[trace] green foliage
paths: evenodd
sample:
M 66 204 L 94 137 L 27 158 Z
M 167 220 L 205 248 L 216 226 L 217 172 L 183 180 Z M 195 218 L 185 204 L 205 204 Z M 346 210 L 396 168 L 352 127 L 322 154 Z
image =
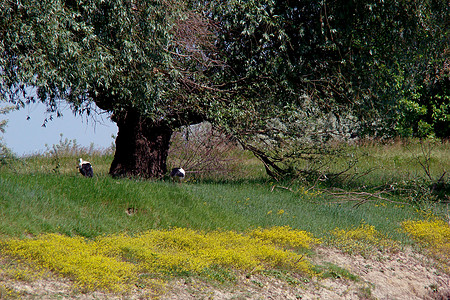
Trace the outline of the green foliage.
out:
M 228 1 L 226 6 L 220 1 L 213 1 L 218 11 L 216 17 L 221 23 L 223 29 L 219 37 L 228 56 L 228 61 L 239 78 L 243 78 L 252 85 L 245 87 L 246 95 L 250 92 L 265 98 L 278 97 L 280 111 L 274 114 L 280 118 L 290 111 L 291 97 L 307 95 L 313 99 L 310 109 L 315 107 L 334 112 L 340 117 L 344 114 L 338 109 L 346 102 L 350 102 L 354 107 L 357 116 L 368 118 L 367 123 L 376 120 L 368 115 L 375 113 L 385 117 L 383 108 L 377 105 L 396 103 L 404 85 L 416 68 L 427 62 L 442 62 L 445 46 L 445 31 L 442 27 L 448 14 L 448 8 L 445 1 L 434 1 L 418 6 L 407 1 L 362 1 L 315 3 L 308 1 L 292 2 L 270 1 Z M 385 108 L 387 112 L 395 107 L 391 106 Z
M 411 89 L 408 83 L 419 80 L 421 75 L 416 72 L 429 63 L 441 64 L 445 61 L 446 33 L 442 28 L 449 11 L 445 1 L 434 1 L 418 6 L 408 1 L 362 1 L 315 3 L 308 1 L 292 2 L 270 1 L 227 1 L 228 6 L 220 6 L 221 1 L 215 1 L 217 9 L 216 18 L 223 28 L 219 35 L 220 47 L 228 54 L 226 62 L 233 67 L 233 89 L 240 91 L 235 98 L 240 103 L 250 98 L 254 102 L 245 106 L 245 113 L 235 114 L 239 109 L 226 104 L 232 111 L 225 116 L 227 120 L 237 119 L 231 123 L 226 122 L 236 136 L 264 162 L 271 176 L 300 173 L 295 165 L 302 159 L 320 161 L 334 152 L 325 142 L 334 137 L 348 137 L 352 133 L 379 135 L 396 134 L 395 127 L 398 121 L 399 103 L 404 99 L 410 100 Z M 425 124 L 421 124 L 421 131 L 430 130 Z M 242 81 L 246 82 L 245 86 L 238 85 Z
M 406 95 L 399 103 L 399 108 L 398 121 L 396 129 L 400 136 L 409 137 L 413 136 L 422 138 L 433 137 L 448 138 L 450 134 L 450 72 L 448 56 L 441 65 L 427 67 L 422 73 L 416 75 L 415 84 L 410 90 L 411 95 Z
M 318 267 L 319 272 L 322 273 L 321 276 L 323 278 L 331 278 L 336 279 L 343 278 L 348 279 L 354 281 L 359 281 L 360 279 L 358 276 L 353 274 L 349 271 L 343 268 L 333 264 L 329 263 L 326 264 L 326 265 Z
M 378 1 L 333 1 L 329 2 L 257 0 L 247 1 L 196 1 L 160 0 L 135 3 L 128 1 L 29 1 L 2 2 L 0 8 L 0 96 L 20 106 L 40 100 L 58 114 L 59 99 L 67 100 L 74 111 L 90 113 L 92 102 L 113 113 L 116 121 L 129 112 L 136 112 L 152 124 L 165 123 L 177 127 L 208 120 L 221 129 L 232 134 L 261 159 L 272 174 L 286 172 L 276 164 L 287 158 L 297 158 L 303 154 L 321 154 L 324 142 L 336 136 L 347 136 L 356 131 L 382 135 L 397 132 L 407 135 L 412 114 L 415 134 L 446 136 L 448 121 L 448 76 L 445 65 L 448 6 L 445 0 L 427 1 L 418 5 L 414 2 L 403 0 Z M 437 82 L 429 76 L 429 63 L 444 73 Z M 422 121 L 423 107 L 426 107 L 426 118 Z M 418 86 L 426 79 L 423 89 Z
M 34 101 L 38 99 L 47 103 L 50 109 L 58 110 L 58 99 L 64 99 L 71 103 L 74 110 L 89 110 L 89 100 L 106 90 L 110 103 L 104 103 L 111 111 L 129 105 L 128 101 L 137 101 L 134 106 L 143 105 L 142 110 L 155 106 L 166 82 L 163 77 L 157 75 L 154 69 L 167 69 L 166 64 L 171 64 L 167 51 L 170 27 L 177 15 L 177 7 L 171 6 L 168 10 L 163 1 L 153 1 L 140 8 L 127 2 L 105 2 L 91 1 L 87 2 L 41 1 L 24 1 L 17 5 L 5 2 L 2 5 L 2 37 L 4 41 L 1 52 L 2 78 L 2 97 L 9 96 L 24 106 L 24 100 L 16 98 L 11 92 L 22 90 L 24 84 L 38 87 L 36 95 L 24 93 L 27 101 Z
M 1 135 L 0 137 L 0 166 L 9 164 L 11 161 L 15 159 L 15 156 L 9 148 L 2 141 L 3 137 Z M 6 114 L 11 111 L 15 108 L 11 106 L 3 106 L 5 107 L 0 107 L 0 115 Z M 7 120 L 0 120 L 0 133 L 2 134 L 5 132 L 7 124 Z

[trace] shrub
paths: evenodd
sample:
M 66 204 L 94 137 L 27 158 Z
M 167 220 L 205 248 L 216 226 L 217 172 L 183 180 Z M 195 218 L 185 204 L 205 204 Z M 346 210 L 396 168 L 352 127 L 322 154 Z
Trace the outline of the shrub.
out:
M 5 145 L 3 141 L 2 142 L 3 137 L 0 137 L 0 166 L 8 164 L 11 160 L 15 160 L 15 156 L 9 148 Z M 14 107 L 10 106 L 6 106 L 4 107 L 0 107 L 0 115 L 2 114 L 6 114 L 11 111 L 15 109 Z M 0 133 L 4 133 L 5 132 L 5 128 L 7 124 L 7 120 L 0 120 Z
M 226 178 L 235 173 L 242 172 L 242 155 L 245 155 L 244 151 L 237 144 L 231 136 L 222 133 L 213 127 L 210 123 L 205 122 L 200 124 L 186 127 L 174 132 L 171 139 L 171 146 L 169 150 L 168 165 L 172 167 L 182 167 L 196 177 L 203 177 L 218 176 Z

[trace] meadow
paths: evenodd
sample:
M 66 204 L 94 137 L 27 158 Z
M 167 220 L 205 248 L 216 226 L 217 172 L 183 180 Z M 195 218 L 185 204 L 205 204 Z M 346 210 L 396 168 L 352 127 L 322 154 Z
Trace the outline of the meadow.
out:
M 7 280 L 35 280 L 43 272 L 51 272 L 69 279 L 77 292 L 100 291 L 127 293 L 139 286 L 159 291 L 158 296 L 162 295 L 160 283 L 175 278 L 195 278 L 224 284 L 237 281 L 240 273 L 249 274 L 279 272 L 300 274 L 301 278 L 324 277 L 340 272 L 340 276 L 353 277 L 334 265 L 323 266 L 313 263 L 314 247 L 332 247 L 353 255 L 370 256 L 380 252 L 394 252 L 409 248 L 419 249 L 435 260 L 443 272 L 450 272 L 449 194 L 450 144 L 446 142 L 393 141 L 386 143 L 366 142 L 346 147 L 345 155 L 322 164 L 320 172 L 337 173 L 351 164 L 351 168 L 338 176 L 312 180 L 291 179 L 277 182 L 266 175 L 263 166 L 250 154 L 240 149 L 228 147 L 217 155 L 222 167 L 219 172 L 188 172 L 185 182 L 178 184 L 167 178 L 156 180 L 144 180 L 137 178 L 111 178 L 107 173 L 113 157 L 111 150 L 84 149 L 66 140 L 43 153 L 10 160 L 0 167 L 0 260 L 5 263 L 0 269 L 0 278 Z M 95 171 L 94 178 L 83 178 L 76 168 L 78 157 L 91 161 Z M 9 286 L 0 284 L 0 295 L 20 297 L 22 293 Z M 186 154 L 171 152 L 169 166 L 182 164 Z M 201 162 L 195 166 L 201 170 Z

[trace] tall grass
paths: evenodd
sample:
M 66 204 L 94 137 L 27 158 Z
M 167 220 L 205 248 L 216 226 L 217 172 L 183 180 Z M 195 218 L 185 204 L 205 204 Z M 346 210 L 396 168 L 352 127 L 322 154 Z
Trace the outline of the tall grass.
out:
M 410 139 L 406 140 L 394 140 L 382 142 L 370 140 L 362 141 L 355 145 L 351 146 L 346 146 L 341 157 L 335 157 L 327 164 L 325 172 L 333 173 L 337 173 L 351 165 L 349 169 L 340 179 L 351 185 L 358 186 L 374 186 L 400 184 L 421 179 L 432 180 L 437 180 L 448 170 L 450 170 L 450 145 L 449 141 L 442 140 L 417 140 Z M 430 176 L 427 175 L 424 169 L 424 164 L 429 169 Z

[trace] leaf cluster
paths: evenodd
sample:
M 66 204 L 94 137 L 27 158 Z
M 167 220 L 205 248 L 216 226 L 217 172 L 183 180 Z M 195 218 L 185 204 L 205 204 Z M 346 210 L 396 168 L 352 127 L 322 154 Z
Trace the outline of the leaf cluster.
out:
M 208 31 L 202 33 L 201 19 L 189 24 L 189 3 L 183 1 L 164 0 L 160 1 L 70 1 L 24 1 L 20 3 L 6 2 L 2 3 L 1 12 L 0 34 L 3 41 L 0 50 L 1 54 L 2 78 L 0 91 L 3 97 L 20 106 L 39 100 L 47 104 L 51 111 L 58 111 L 59 100 L 67 100 L 75 111 L 90 113 L 90 105 L 93 101 L 101 108 L 115 112 L 134 108 L 150 118 L 158 118 L 174 112 L 180 104 L 182 93 L 175 93 L 176 88 L 185 91 L 183 87 L 189 78 L 184 74 L 195 75 L 196 70 L 189 72 L 193 65 L 198 68 L 198 62 L 193 60 L 202 54 L 203 43 L 197 36 L 208 36 Z M 191 40 L 187 40 L 183 32 L 196 28 L 199 25 Z M 36 87 L 35 93 L 26 88 L 29 86 Z

